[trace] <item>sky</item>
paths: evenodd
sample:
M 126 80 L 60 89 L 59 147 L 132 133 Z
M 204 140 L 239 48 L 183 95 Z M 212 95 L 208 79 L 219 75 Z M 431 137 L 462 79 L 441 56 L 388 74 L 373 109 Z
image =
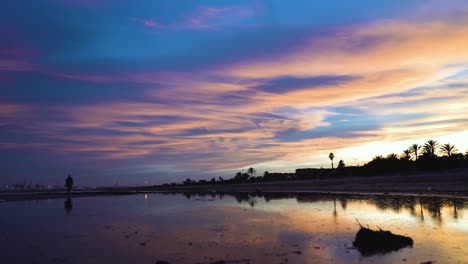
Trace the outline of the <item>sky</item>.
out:
M 127 0 L 17 0 L 0 3 L 0 184 L 29 181 L 45 184 L 62 184 L 66 175 L 72 174 L 78 186 L 129 185 L 156 184 L 218 176 L 229 177 L 239 170 L 255 167 L 258 172 L 291 172 L 298 168 L 331 166 L 328 154 L 333 151 L 336 161 L 342 159 L 348 165 L 362 165 L 376 155 L 399 154 L 412 143 L 421 144 L 430 139 L 455 144 L 461 153 L 468 149 L 468 1 L 399 0 L 255 1 Z

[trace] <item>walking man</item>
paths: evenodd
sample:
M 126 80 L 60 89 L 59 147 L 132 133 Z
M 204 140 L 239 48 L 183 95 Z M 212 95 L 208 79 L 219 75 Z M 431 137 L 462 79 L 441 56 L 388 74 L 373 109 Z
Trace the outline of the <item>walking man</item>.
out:
M 65 182 L 65 186 L 67 189 L 67 193 L 70 193 L 71 190 L 73 185 L 73 177 L 72 179 L 71 175 L 67 175 L 69 176 L 67 177 Z

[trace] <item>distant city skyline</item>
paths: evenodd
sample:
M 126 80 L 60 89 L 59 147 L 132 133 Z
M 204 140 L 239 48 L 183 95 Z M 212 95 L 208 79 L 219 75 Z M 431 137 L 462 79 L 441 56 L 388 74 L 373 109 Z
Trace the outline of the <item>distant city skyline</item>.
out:
M 286 172 L 308 167 L 330 167 L 329 152 L 335 153 L 335 165 L 342 159 L 348 165 L 361 165 L 377 155 L 399 154 L 413 143 L 421 144 L 430 139 L 453 144 L 463 153 L 468 149 L 468 1 L 297 1 L 186 1 L 66 0 L 20 1 L 0 3 L 0 185 L 24 181 L 49 185 L 62 182 L 69 173 L 74 176 L 76 186 L 137 185 L 180 182 L 188 177 L 195 179 L 233 175 L 237 170 L 255 167 L 260 174 L 264 171 Z

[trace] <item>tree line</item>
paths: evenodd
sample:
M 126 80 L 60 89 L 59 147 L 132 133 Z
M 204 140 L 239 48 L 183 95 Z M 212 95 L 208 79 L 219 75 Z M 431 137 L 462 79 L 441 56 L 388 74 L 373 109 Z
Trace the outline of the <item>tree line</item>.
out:
M 325 177 L 368 176 L 386 174 L 409 174 L 424 171 L 433 171 L 460 168 L 468 168 L 468 150 L 464 153 L 460 153 L 456 146 L 449 143 L 443 144 L 431 139 L 423 144 L 413 144 L 399 154 L 391 153 L 386 156 L 379 155 L 374 157 L 371 161 L 361 166 L 346 166 L 344 160 L 339 160 L 337 167 L 335 169 L 333 161 L 336 156 L 331 152 L 328 157 L 331 161 L 331 168 L 309 169 L 297 169 L 295 173 L 272 173 L 265 171 L 263 175 L 257 175 L 257 172 L 252 166 L 245 171 L 238 171 L 232 178 L 226 179 L 222 177 L 214 177 L 209 180 L 202 179 L 197 181 L 188 178 L 181 183 L 183 185 L 229 184 L 292 180 L 316 179 Z M 181 184 L 171 183 L 162 186 L 177 186 Z
M 355 172 L 362 172 L 363 175 L 379 173 L 409 173 L 417 171 L 428 171 L 439 170 L 468 167 L 468 151 L 465 153 L 460 153 L 456 146 L 449 143 L 441 144 L 435 140 L 429 140 L 421 145 L 416 143 L 411 145 L 400 154 L 391 153 L 386 156 L 377 155 L 371 161 L 360 167 L 358 166 L 354 167 Z M 346 170 L 342 170 L 341 173 L 346 175 Z

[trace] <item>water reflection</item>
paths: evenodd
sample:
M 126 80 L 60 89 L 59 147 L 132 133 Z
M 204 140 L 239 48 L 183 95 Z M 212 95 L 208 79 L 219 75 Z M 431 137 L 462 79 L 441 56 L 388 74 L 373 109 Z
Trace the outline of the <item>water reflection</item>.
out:
M 64 202 L 64 208 L 67 214 L 69 214 L 72 209 L 73 205 L 72 203 L 72 199 L 70 198 L 66 198 Z
M 4 263 L 155 263 L 162 260 L 171 263 L 225 263 L 325 263 L 420 263 L 430 261 L 441 263 L 465 263 L 468 257 L 465 247 L 468 242 L 468 219 L 467 200 L 460 198 L 372 195 L 237 193 L 174 193 L 164 194 L 153 193 L 146 195 L 74 198 L 73 203 L 81 209 L 67 216 L 57 209 L 64 206 L 69 213 L 73 205 L 71 199 L 5 203 L 0 203 L 0 211 L 5 212 L 0 219 L 0 246 Z M 414 248 L 407 247 L 384 254 L 364 256 L 352 245 L 360 228 L 356 220 L 375 231 L 380 227 L 395 234 L 411 237 L 414 241 Z M 35 221 L 21 221 L 31 215 L 35 215 Z
M 291 262 L 292 256 L 297 256 L 286 248 L 298 245 L 302 256 L 294 259 L 300 262 L 308 263 L 308 259 L 316 259 L 316 262 L 340 262 L 389 263 L 401 262 L 416 263 L 431 261 L 452 261 L 456 263 L 468 258 L 468 254 L 462 250 L 464 244 L 468 242 L 468 220 L 462 216 L 468 207 L 468 199 L 460 197 L 383 195 L 292 193 L 203 193 L 187 192 L 183 194 L 185 198 L 194 202 L 199 202 L 208 207 L 220 200 L 233 201 L 245 210 L 253 212 L 267 212 L 265 216 L 256 215 L 241 220 L 237 217 L 239 213 L 218 212 L 219 215 L 229 215 L 230 218 L 220 230 L 232 230 L 241 235 L 228 239 L 225 233 L 222 241 L 236 247 L 248 244 L 257 247 L 259 251 L 264 252 L 270 247 L 272 251 L 259 258 L 264 262 L 266 257 L 275 256 L 277 261 L 285 263 L 283 256 Z M 379 231 L 380 229 L 392 231 L 393 234 L 415 239 L 416 248 L 407 247 L 408 243 L 396 246 L 392 244 L 388 250 L 357 251 L 352 245 L 359 229 L 355 219 L 360 220 L 373 230 Z M 249 227 L 239 228 L 245 220 Z M 282 241 L 279 247 L 273 243 L 278 240 Z M 200 233 L 199 236 L 212 236 Z M 391 233 L 381 232 L 386 235 Z M 254 226 L 254 230 L 248 228 Z
M 442 213 L 442 208 L 450 208 L 451 212 L 450 217 L 455 220 L 459 217 L 458 209 L 463 208 L 468 208 L 468 201 L 466 198 L 456 197 L 430 196 L 385 195 L 371 194 L 367 195 L 357 194 L 335 194 L 301 193 L 235 193 L 237 192 L 219 194 L 215 193 L 191 192 L 186 192 L 182 194 L 188 199 L 192 199 L 204 201 L 214 201 L 217 196 L 220 200 L 225 196 L 234 197 L 239 204 L 246 204 L 251 207 L 255 207 L 259 199 L 263 199 L 267 203 L 273 200 L 294 199 L 299 203 L 312 203 L 329 201 L 333 201 L 333 216 L 338 217 L 337 206 L 337 201 L 339 202 L 343 211 L 345 211 L 349 202 L 366 202 L 374 206 L 381 211 L 385 211 L 389 210 L 398 213 L 405 211 L 409 211 L 411 215 L 423 222 L 425 218 L 424 211 L 428 212 L 431 218 L 439 224 L 443 223 L 444 217 Z

